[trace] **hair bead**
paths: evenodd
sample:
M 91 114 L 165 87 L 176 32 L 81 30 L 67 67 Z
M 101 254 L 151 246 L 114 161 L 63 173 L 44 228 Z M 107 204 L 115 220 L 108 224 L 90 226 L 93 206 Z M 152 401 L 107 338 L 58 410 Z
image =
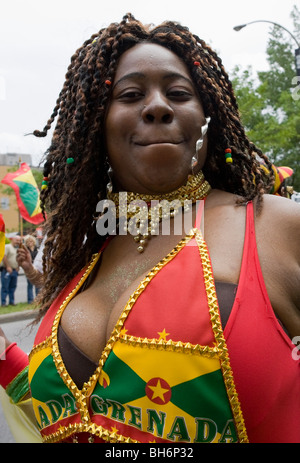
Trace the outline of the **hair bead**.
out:
M 194 61 L 193 65 L 194 64 L 196 66 L 200 66 L 200 62 L 198 61 Z
M 45 176 L 44 175 L 41 187 L 42 190 L 44 190 L 48 188 L 48 184 L 49 178 Z
M 232 152 L 230 148 L 226 148 L 228 149 L 225 149 L 225 153 L 226 163 L 232 163 L 233 161 L 231 154 Z
M 105 80 L 105 84 L 108 86 L 110 86 L 112 84 L 110 80 L 106 79 L 108 80 Z

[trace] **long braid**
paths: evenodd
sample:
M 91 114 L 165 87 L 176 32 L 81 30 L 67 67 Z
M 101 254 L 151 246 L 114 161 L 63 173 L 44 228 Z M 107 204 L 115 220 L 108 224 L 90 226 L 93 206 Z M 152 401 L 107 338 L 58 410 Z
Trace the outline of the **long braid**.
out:
M 144 26 L 130 14 L 125 15 L 120 23 L 114 23 L 94 34 L 74 53 L 67 71 L 65 81 L 52 113 L 43 130 L 33 132 L 37 136 L 45 136 L 56 118 L 57 120 L 50 147 L 45 155 L 44 174 L 48 179 L 48 188 L 41 193 L 42 208 L 47 214 L 46 230 L 47 236 L 43 261 L 45 274 L 45 283 L 39 298 L 42 315 L 67 282 L 89 261 L 93 253 L 97 252 L 105 238 L 97 234 L 94 219 L 97 202 L 105 197 L 105 189 L 108 179 L 105 163 L 106 156 L 104 127 L 105 115 L 119 59 L 124 52 L 137 43 L 148 42 L 160 44 L 175 52 L 187 65 L 207 116 L 212 116 L 208 134 L 208 154 L 204 172 L 213 187 L 240 194 L 246 201 L 257 196 L 261 197 L 266 188 L 257 157 L 263 158 L 267 166 L 271 166 L 268 159 L 249 141 L 241 124 L 236 101 L 231 83 L 219 57 L 204 41 L 180 24 L 168 21 L 157 27 Z M 225 148 L 231 148 L 234 161 L 232 165 L 226 164 L 224 154 Z M 196 60 L 201 66 L 194 66 Z

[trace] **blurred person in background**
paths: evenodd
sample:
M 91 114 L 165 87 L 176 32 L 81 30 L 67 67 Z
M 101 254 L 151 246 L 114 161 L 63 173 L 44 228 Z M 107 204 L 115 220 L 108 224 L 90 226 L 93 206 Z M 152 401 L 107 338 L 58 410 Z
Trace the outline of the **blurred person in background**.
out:
M 38 249 L 36 245 L 36 241 L 35 237 L 31 235 L 27 235 L 24 239 L 24 243 L 30 254 L 31 260 L 33 263 L 38 253 Z M 25 271 L 26 270 L 24 270 L 26 278 L 27 278 L 27 301 L 28 303 L 32 303 L 34 299 L 34 298 L 39 292 L 39 286 L 34 285 L 28 277 L 28 273 L 30 276 L 30 274 L 27 270 L 27 276 Z M 17 260 L 19 260 L 18 258 L 17 256 Z
M 5 254 L 2 261 L 1 272 L 1 305 L 5 307 L 8 299 L 9 305 L 15 305 L 15 292 L 17 287 L 18 277 L 19 265 L 17 261 L 17 250 L 22 242 L 21 237 L 17 235 L 11 238 L 11 243 L 5 245 Z

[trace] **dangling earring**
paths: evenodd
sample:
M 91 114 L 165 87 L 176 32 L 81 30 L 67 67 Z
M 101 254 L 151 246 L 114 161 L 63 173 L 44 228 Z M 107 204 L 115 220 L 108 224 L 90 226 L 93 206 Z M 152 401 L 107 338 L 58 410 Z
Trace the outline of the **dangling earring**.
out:
M 198 163 L 198 153 L 201 148 L 202 148 L 204 141 L 204 137 L 206 134 L 208 130 L 208 125 L 211 119 L 209 116 L 208 118 L 204 119 L 206 120 L 206 122 L 201 128 L 201 135 L 199 139 L 197 140 L 196 145 L 196 152 L 191 161 L 191 165 L 192 173 L 195 166 L 196 167 Z
M 109 181 L 106 186 L 106 191 L 107 195 L 112 193 L 113 189 L 112 178 L 113 171 L 110 165 L 108 160 L 107 159 L 108 169 L 107 173 L 109 180 Z

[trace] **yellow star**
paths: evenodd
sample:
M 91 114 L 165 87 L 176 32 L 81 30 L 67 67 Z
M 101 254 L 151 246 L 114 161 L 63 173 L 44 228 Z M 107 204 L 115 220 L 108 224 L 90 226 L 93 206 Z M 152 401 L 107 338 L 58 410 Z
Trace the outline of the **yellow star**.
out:
M 158 379 L 156 386 L 147 386 L 153 391 L 153 395 L 151 400 L 156 399 L 154 398 L 159 397 L 165 403 L 164 394 L 169 391 L 169 389 L 164 389 L 161 385 L 160 379 Z
M 127 333 L 128 330 L 124 328 L 120 331 L 120 335 L 123 336 Z
M 166 333 L 165 327 L 162 332 L 158 332 L 158 333 L 160 336 L 159 340 L 163 339 L 164 340 L 166 341 L 166 337 L 171 333 Z
M 111 427 L 113 433 L 118 434 L 118 429 L 115 427 Z

